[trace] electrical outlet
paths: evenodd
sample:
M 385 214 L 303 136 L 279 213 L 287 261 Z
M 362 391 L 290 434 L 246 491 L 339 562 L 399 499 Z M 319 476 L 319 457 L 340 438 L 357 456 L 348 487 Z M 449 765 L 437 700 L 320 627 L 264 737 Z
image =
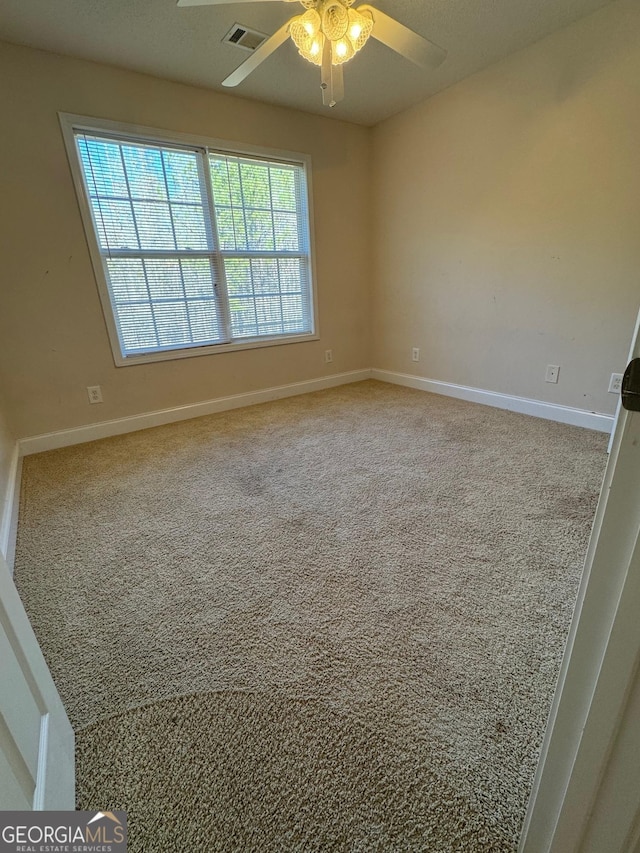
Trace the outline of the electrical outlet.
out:
M 98 386 L 88 386 L 87 391 L 89 402 L 90 404 L 102 403 L 103 401 L 101 386 L 97 385 Z
M 325 350 L 325 363 L 332 363 L 333 360 L 332 349 L 329 349 Z
M 623 374 L 616 373 L 612 373 L 608 389 L 609 393 L 620 394 L 621 390 Z
M 558 383 L 559 376 L 560 366 L 556 365 L 547 365 L 545 376 L 545 381 L 549 383 Z
M 415 362 L 419 362 L 420 356 L 420 349 L 417 347 L 413 347 L 412 350 L 412 361 Z

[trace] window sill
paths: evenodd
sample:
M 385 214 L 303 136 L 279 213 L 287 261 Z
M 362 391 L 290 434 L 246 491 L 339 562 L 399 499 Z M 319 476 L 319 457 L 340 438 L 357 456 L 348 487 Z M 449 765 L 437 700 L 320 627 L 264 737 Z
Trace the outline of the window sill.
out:
M 191 347 L 148 352 L 137 355 L 123 356 L 119 354 L 114 354 L 115 367 L 121 367 L 194 357 L 208 356 L 223 353 L 306 342 L 319 339 L 319 334 L 315 333 L 305 333 L 307 334 L 280 336 L 270 338 L 266 337 L 255 340 L 243 340 L 232 343 L 207 345 L 199 347 Z

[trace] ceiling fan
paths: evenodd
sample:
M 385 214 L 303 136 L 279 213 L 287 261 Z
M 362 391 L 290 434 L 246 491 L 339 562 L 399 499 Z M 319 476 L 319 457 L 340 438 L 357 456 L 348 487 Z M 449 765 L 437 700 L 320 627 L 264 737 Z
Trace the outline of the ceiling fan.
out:
M 344 96 L 343 65 L 359 51 L 371 36 L 423 68 L 435 68 L 446 58 L 446 51 L 411 30 L 386 14 L 366 4 L 353 8 L 354 0 L 284 0 L 284 2 L 300 2 L 305 9 L 304 13 L 293 17 L 260 45 L 253 54 L 223 81 L 222 86 L 236 87 L 256 68 L 290 37 L 302 57 L 321 67 L 321 86 L 324 106 L 334 107 Z M 257 0 L 178 0 L 177 6 L 218 5 L 236 2 L 253 2 Z

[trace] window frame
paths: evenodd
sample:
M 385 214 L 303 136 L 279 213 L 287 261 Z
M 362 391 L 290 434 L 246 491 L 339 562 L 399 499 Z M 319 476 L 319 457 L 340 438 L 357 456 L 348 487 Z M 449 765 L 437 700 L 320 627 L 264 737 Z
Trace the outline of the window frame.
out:
M 58 114 L 76 195 L 114 361 L 117 367 L 156 362 L 311 341 L 319 340 L 316 276 L 311 157 L 306 154 L 262 147 L 220 139 L 60 112 Z M 232 156 L 246 156 L 303 167 L 307 194 L 309 234 L 309 264 L 311 323 L 312 327 L 310 332 L 257 337 L 233 341 L 159 350 L 131 355 L 123 354 L 103 264 L 103 254 L 100 249 L 94 225 L 75 139 L 76 131 L 104 133 L 130 138 L 134 141 L 155 145 L 170 144 L 195 147 Z M 228 312 L 228 299 L 223 276 L 223 297 L 220 303 L 221 311 Z M 218 250 L 215 256 L 222 265 L 224 252 Z

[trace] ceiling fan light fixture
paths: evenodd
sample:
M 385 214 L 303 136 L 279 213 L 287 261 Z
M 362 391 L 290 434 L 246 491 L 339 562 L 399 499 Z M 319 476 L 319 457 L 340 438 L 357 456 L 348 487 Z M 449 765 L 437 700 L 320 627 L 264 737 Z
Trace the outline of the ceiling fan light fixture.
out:
M 359 51 L 367 42 L 372 32 L 373 26 L 373 19 L 369 11 L 361 12 L 350 8 L 348 11 L 349 23 L 347 35 L 353 47 L 354 53 Z
M 312 37 L 316 36 L 321 31 L 321 17 L 315 9 L 308 9 L 299 19 L 307 34 Z
M 373 29 L 373 19 L 368 10 L 362 13 L 350 8 L 350 0 L 318 0 L 315 6 L 308 8 L 305 13 L 292 19 L 289 25 L 289 33 L 301 56 L 315 65 L 321 65 L 325 40 L 331 44 L 331 64 L 339 65 L 348 61 L 365 45 Z
M 311 61 L 318 65 L 321 65 L 325 38 L 320 32 L 312 41 L 309 49 L 309 53 L 311 57 Z
M 316 65 L 321 65 L 324 45 L 324 36 L 319 27 L 320 17 L 315 10 L 308 10 L 304 15 L 298 16 L 291 20 L 289 27 L 289 33 L 301 56 L 308 61 Z M 318 28 L 314 28 L 317 19 Z
M 353 57 L 355 51 L 350 41 L 347 37 L 344 37 L 331 43 L 332 49 L 332 64 L 335 65 L 343 64 Z

